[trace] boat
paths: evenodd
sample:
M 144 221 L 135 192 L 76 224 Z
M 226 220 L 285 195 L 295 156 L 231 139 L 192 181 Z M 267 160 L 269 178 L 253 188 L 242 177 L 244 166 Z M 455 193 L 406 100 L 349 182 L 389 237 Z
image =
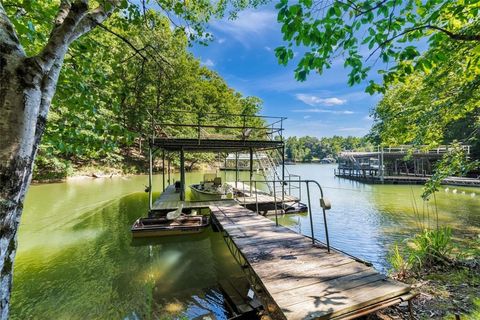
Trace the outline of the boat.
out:
M 195 216 L 181 214 L 177 219 L 170 220 L 165 217 L 141 218 L 136 220 L 131 229 L 133 237 L 155 237 L 164 236 L 183 235 L 200 233 L 208 227 L 209 223 L 209 217 L 201 215 Z
M 221 178 L 216 176 L 215 174 L 205 174 L 202 182 L 198 184 L 194 184 L 190 185 L 192 191 L 192 195 L 195 200 L 200 201 L 206 201 L 226 199 L 233 199 L 233 188 L 227 184 L 222 184 Z

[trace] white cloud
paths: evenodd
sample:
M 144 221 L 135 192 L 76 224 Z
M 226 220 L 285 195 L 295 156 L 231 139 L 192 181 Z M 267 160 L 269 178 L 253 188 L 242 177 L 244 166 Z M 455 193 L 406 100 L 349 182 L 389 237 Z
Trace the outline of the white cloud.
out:
M 312 117 L 310 115 L 306 115 L 302 118 L 304 119 L 308 119 Z
M 211 67 L 210 68 L 215 66 L 215 65 L 214 61 L 210 59 L 206 59 L 206 60 L 201 62 L 201 64 L 207 67 Z
M 270 31 L 278 29 L 276 21 L 277 15 L 274 11 L 245 10 L 238 14 L 237 18 L 233 20 L 226 20 L 216 21 L 211 24 L 211 27 L 222 33 L 227 34 L 232 38 L 236 40 L 246 47 L 248 48 L 254 39 L 266 35 Z
M 265 50 L 270 52 L 271 50 L 272 52 L 272 48 L 268 46 L 265 46 L 264 48 Z
M 339 114 L 350 115 L 355 113 L 355 112 L 348 110 L 332 110 L 326 109 L 312 108 L 310 109 L 296 109 L 292 110 L 292 112 L 311 113 L 322 113 Z
M 313 106 L 323 105 L 324 106 L 336 106 L 345 104 L 348 100 L 337 98 L 338 97 L 321 98 L 317 96 L 308 94 L 295 94 L 296 98 L 301 101 L 308 105 Z
M 216 41 L 220 44 L 222 44 L 227 40 L 224 38 L 220 38 Z

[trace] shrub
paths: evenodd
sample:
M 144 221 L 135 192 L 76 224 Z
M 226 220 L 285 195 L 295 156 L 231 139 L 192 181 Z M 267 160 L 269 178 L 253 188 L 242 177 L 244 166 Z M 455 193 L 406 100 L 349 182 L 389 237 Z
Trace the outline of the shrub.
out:
M 33 173 L 33 180 L 61 180 L 72 174 L 73 169 L 69 161 L 62 160 L 52 156 L 51 157 L 38 155 L 35 161 Z
M 441 227 L 433 230 L 425 229 L 422 232 L 411 239 L 409 248 L 410 258 L 414 261 L 413 266 L 419 268 L 430 268 L 437 265 L 444 265 L 450 261 L 449 256 L 453 249 L 452 240 L 452 232 L 450 228 L 446 227 Z
M 407 246 L 403 249 L 396 243 L 388 256 L 388 260 L 391 265 L 393 273 L 400 279 L 405 278 L 411 270 L 418 271 L 444 265 L 450 263 L 450 255 L 453 249 L 452 236 L 451 228 L 445 227 L 434 229 L 425 229 L 420 233 L 411 238 L 406 240 Z
M 392 251 L 388 254 L 387 259 L 392 267 L 393 268 L 389 271 L 395 273 L 395 277 L 401 280 L 407 277 L 411 268 L 411 264 L 408 258 L 406 259 L 400 249 L 398 243 L 395 243 Z

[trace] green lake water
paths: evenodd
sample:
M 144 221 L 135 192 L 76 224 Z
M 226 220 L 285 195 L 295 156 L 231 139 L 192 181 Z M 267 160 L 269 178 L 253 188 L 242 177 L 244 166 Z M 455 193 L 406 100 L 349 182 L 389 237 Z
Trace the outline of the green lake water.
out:
M 194 236 L 132 241 L 130 230 L 132 223 L 147 212 L 147 196 L 143 191 L 148 180 L 144 175 L 124 178 L 72 180 L 68 182 L 32 186 L 28 193 L 19 233 L 19 247 L 15 264 L 11 312 L 11 319 L 208 319 L 226 319 L 228 315 L 223 304 L 223 297 L 219 289 L 219 282 L 225 279 L 242 276 L 242 272 L 228 250 L 220 234 L 210 230 Z M 332 201 L 332 208 L 328 213 L 328 224 L 332 246 L 372 262 L 378 270 L 385 272 L 388 267 L 385 257 L 388 247 L 395 241 L 403 238 L 419 228 L 418 216 L 413 213 L 416 206 L 426 216 L 436 215 L 432 205 L 427 206 L 420 201 L 421 186 L 369 185 L 333 177 L 333 165 L 288 165 L 289 171 L 317 181 L 324 187 L 324 193 Z M 480 228 L 480 188 L 451 188 L 443 190 L 436 197 L 437 209 L 440 223 L 450 225 L 457 234 L 478 237 Z M 280 224 L 310 235 L 309 217 L 305 215 L 279 217 Z M 318 191 L 312 189 L 315 236 L 323 240 L 323 221 L 319 212 Z M 187 173 L 187 184 L 202 180 L 202 173 Z M 161 176 L 155 176 L 155 191 L 161 191 Z M 229 172 L 229 179 L 234 178 L 234 172 Z M 247 179 L 248 175 L 244 173 L 241 178 Z

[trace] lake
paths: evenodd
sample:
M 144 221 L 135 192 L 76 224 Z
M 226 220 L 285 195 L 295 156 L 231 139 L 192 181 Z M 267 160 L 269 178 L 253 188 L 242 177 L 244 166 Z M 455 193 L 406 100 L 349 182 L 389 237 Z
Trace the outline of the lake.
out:
M 224 307 L 219 282 L 232 277 L 242 277 L 242 272 L 225 245 L 220 234 L 209 230 L 199 235 L 151 240 L 132 241 L 130 227 L 135 220 L 147 212 L 146 176 L 97 179 L 77 179 L 64 183 L 33 185 L 28 193 L 19 232 L 19 247 L 14 269 L 14 287 L 12 295 L 11 319 L 207 319 L 228 319 L 228 314 Z M 290 173 L 299 174 L 305 179 L 315 179 L 322 185 L 325 195 L 333 204 L 327 215 L 331 244 L 338 249 L 372 262 L 377 269 L 385 273 L 388 269 L 386 254 L 391 244 L 415 232 L 430 217 L 429 224 L 436 224 L 437 214 L 439 224 L 452 226 L 455 234 L 470 237 L 477 237 L 480 232 L 480 188 L 449 188 L 436 194 L 436 201 L 422 202 L 420 195 L 423 187 L 403 185 L 369 185 L 333 177 L 334 165 L 301 164 L 288 166 Z M 310 234 L 309 216 L 304 215 L 280 216 L 279 223 L 306 234 Z M 323 219 L 320 213 L 318 191 L 312 187 L 312 203 L 315 235 L 323 241 Z M 202 180 L 202 172 L 187 173 L 187 184 Z M 154 191 L 161 192 L 161 176 L 155 176 Z M 241 173 L 241 179 L 248 179 L 248 173 Z M 235 174 L 229 171 L 228 179 L 232 180 Z

